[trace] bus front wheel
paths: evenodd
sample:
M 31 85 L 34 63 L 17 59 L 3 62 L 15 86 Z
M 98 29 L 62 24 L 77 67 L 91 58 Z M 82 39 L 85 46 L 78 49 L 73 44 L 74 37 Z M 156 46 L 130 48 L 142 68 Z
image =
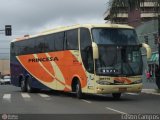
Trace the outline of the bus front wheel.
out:
M 121 93 L 114 93 L 113 94 L 112 93 L 113 99 L 118 100 L 120 99 L 121 95 Z
M 76 85 L 76 94 L 77 98 L 81 99 L 83 96 L 81 89 L 81 85 L 79 81 L 78 81 Z

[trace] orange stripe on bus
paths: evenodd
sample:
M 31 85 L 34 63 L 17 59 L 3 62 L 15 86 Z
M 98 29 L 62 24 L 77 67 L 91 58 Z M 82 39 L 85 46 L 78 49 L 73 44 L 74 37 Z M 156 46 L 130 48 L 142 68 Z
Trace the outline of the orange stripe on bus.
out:
M 17 57 L 19 58 L 20 62 L 23 66 L 30 74 L 38 79 L 43 81 L 46 82 L 51 82 L 55 79 L 47 73 L 40 65 L 39 62 L 31 62 L 31 63 L 27 60 L 31 59 L 35 59 L 36 58 L 32 55 L 25 55 Z
M 55 75 L 55 73 L 50 61 L 46 61 L 48 62 L 41 62 L 45 68 L 47 68 L 48 71 L 53 75 Z M 47 58 L 46 54 L 44 53 L 40 53 L 42 54 L 37 54 L 38 58 Z
M 63 51 L 61 52 L 56 52 L 48 53 L 50 57 L 54 57 L 53 58 L 57 57 L 58 59 L 59 60 L 51 61 L 42 61 L 41 63 L 43 66 L 40 65 L 39 61 L 34 60 L 34 59 L 43 58 L 47 58 L 46 54 L 44 53 L 37 54 L 36 56 L 32 55 L 26 55 L 20 56 L 18 57 L 21 63 L 28 72 L 33 76 L 42 81 L 47 82 L 53 82 L 51 81 L 56 80 L 60 83 L 65 86 L 66 85 L 71 86 L 71 83 L 74 76 L 80 77 L 79 78 L 81 82 L 81 87 L 85 87 L 87 84 L 87 79 L 86 74 L 82 66 L 82 65 L 70 51 Z M 55 77 L 55 73 L 54 69 L 51 64 L 50 62 L 55 62 L 57 66 L 58 66 L 65 81 L 63 83 L 60 79 L 60 78 Z M 68 91 L 70 90 L 66 87 L 65 87 L 64 91 Z M 34 57 L 38 56 L 37 57 L 37 58 Z M 30 63 L 29 61 L 30 59 Z M 48 70 L 45 70 L 46 69 Z
M 125 82 L 129 84 L 131 83 L 131 80 L 128 79 L 123 77 L 118 77 L 120 78 L 115 78 L 113 79 L 119 82 L 125 83 Z
M 50 56 L 54 56 L 56 55 L 58 57 L 59 61 L 55 61 L 58 66 L 60 69 L 64 77 L 66 84 L 70 86 L 74 75 L 78 75 L 81 79 L 81 87 L 85 87 L 87 84 L 87 79 L 86 74 L 83 68 L 81 63 L 79 62 L 78 61 L 74 55 L 69 51 L 65 51 L 61 52 L 56 52 L 56 54 L 54 53 L 49 53 Z

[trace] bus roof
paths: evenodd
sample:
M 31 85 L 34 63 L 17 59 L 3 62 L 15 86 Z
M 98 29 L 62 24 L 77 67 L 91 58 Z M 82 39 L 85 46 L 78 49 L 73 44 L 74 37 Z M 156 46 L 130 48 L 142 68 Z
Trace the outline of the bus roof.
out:
M 59 27 L 45 31 L 35 35 L 31 35 L 30 37 L 30 35 L 26 35 L 22 37 L 14 39 L 12 42 L 20 41 L 22 40 L 26 40 L 28 39 L 37 37 L 46 35 L 59 32 L 65 31 L 78 28 L 83 27 L 91 29 L 92 28 L 122 28 L 135 29 L 132 27 L 127 25 L 115 24 L 76 24 L 78 25 L 69 26 Z

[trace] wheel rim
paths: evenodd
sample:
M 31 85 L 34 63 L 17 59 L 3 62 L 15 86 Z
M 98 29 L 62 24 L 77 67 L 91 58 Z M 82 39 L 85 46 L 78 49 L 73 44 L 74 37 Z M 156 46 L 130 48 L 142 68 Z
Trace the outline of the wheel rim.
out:
M 31 89 L 31 88 L 28 81 L 27 82 L 27 91 L 30 91 Z
M 78 96 L 79 93 L 79 84 L 77 84 L 76 87 L 76 92 Z
M 21 89 L 24 89 L 24 84 L 25 84 L 23 80 L 21 82 Z
M 76 94 L 77 98 L 81 99 L 82 98 L 81 85 L 80 86 L 79 81 L 76 86 Z

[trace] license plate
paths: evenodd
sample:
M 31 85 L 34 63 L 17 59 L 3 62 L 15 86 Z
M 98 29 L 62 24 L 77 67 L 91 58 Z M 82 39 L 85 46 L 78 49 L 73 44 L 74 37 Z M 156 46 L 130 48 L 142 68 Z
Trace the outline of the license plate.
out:
M 127 90 L 127 88 L 119 88 L 119 91 L 122 92 L 126 92 Z

